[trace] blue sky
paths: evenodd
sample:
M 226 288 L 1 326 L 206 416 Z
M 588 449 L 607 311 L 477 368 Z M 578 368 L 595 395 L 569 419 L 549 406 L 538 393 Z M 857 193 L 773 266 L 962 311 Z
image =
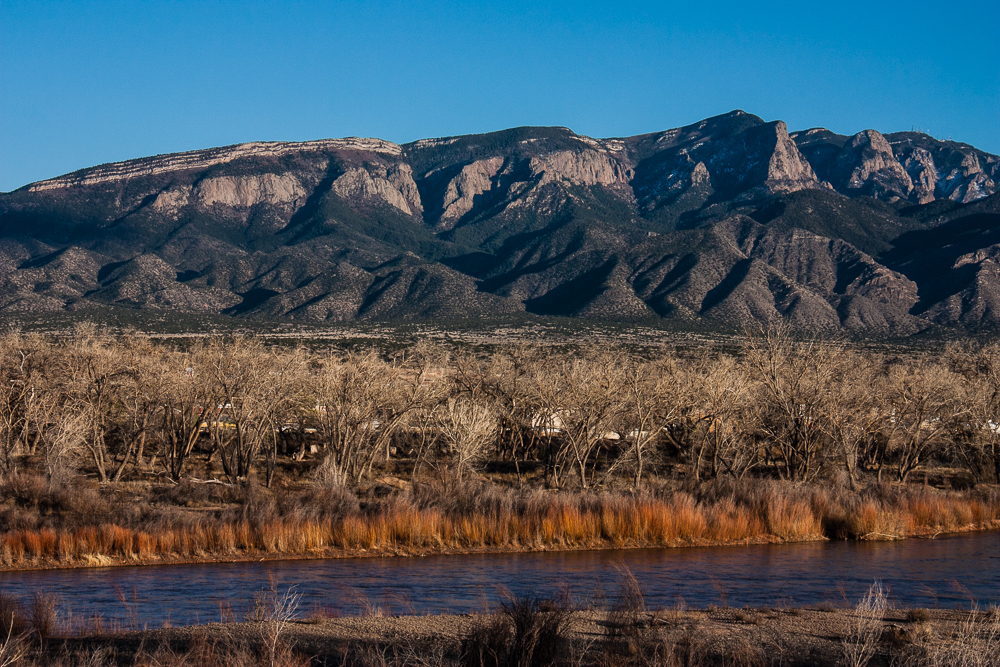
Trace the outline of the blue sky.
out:
M 346 136 L 375 136 L 401 143 L 420 138 L 488 131 L 523 125 L 560 125 L 594 137 L 623 136 L 666 129 L 739 108 L 769 120 L 782 119 L 793 129 L 823 126 L 848 135 L 869 127 L 885 132 L 920 128 L 1000 154 L 1000 2 L 972 0 L 961 2 L 721 3 L 615 2 L 169 2 L 5 1 L 0 6 L 0 191 L 103 162 L 257 140 L 301 140 Z

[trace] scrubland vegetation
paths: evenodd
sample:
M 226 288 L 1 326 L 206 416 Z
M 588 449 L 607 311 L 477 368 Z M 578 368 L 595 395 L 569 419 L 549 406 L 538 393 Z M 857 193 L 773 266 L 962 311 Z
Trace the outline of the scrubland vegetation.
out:
M 177 628 L 148 629 L 134 613 L 113 625 L 100 618 L 78 619 L 68 618 L 53 597 L 39 593 L 24 601 L 0 594 L 0 665 L 44 665 L 55 667 L 157 666 L 296 667 L 338 665 L 361 667 L 706 667 L 711 666 L 776 667 L 784 665 L 934 667 L 995 667 L 1000 664 L 1000 611 L 995 606 L 984 610 L 896 609 L 882 584 L 876 581 L 858 603 L 807 608 L 732 608 L 727 606 L 688 610 L 681 602 L 669 609 L 647 607 L 640 583 L 622 566 L 617 589 L 608 599 L 575 600 L 564 594 L 554 599 L 507 595 L 492 613 L 457 616 L 383 616 L 376 607 L 363 616 L 338 617 L 300 607 L 300 598 L 294 591 L 260 590 L 248 601 L 246 621 Z
M 70 336 L 49 339 L 12 333 L 0 339 L 0 565 L 10 568 L 217 559 L 286 555 L 643 546 L 819 539 L 885 539 L 1000 526 L 1000 344 L 955 344 L 934 355 L 891 356 L 835 342 L 795 341 L 782 329 L 747 335 L 733 351 L 637 351 L 601 346 L 559 350 L 519 345 L 483 353 L 418 345 L 393 355 L 267 346 L 257 338 L 229 337 L 166 345 L 139 335 L 111 336 L 83 325 Z

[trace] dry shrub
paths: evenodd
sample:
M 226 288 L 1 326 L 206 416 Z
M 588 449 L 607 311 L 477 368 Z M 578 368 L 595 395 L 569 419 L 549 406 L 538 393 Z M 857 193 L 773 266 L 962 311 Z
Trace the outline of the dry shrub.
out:
M 929 621 L 931 617 L 931 613 L 926 608 L 912 608 L 907 610 L 906 615 L 906 621 L 913 623 L 923 623 Z
M 28 605 L 27 616 L 28 624 L 31 631 L 43 645 L 49 639 L 58 635 L 60 630 L 58 611 L 58 599 L 53 595 L 38 591 L 31 597 Z
M 278 508 L 272 493 L 260 485 L 254 477 L 250 477 L 244 482 L 235 487 L 234 500 L 239 506 L 239 519 L 256 526 L 261 526 L 279 518 Z
M 161 487 L 154 492 L 154 498 L 164 503 L 179 507 L 200 507 L 219 506 L 233 501 L 233 487 L 223 484 L 195 483 L 186 477 L 177 484 L 166 487 Z
M 865 667 L 876 653 L 882 634 L 882 627 L 885 613 L 889 606 L 886 593 L 880 582 L 875 582 L 855 608 L 848 633 L 842 643 L 842 650 L 845 663 L 850 667 Z
M 731 542 L 744 540 L 764 534 L 764 527 L 759 517 L 748 508 L 736 504 L 732 498 L 725 498 L 708 508 L 709 528 L 706 536 L 712 541 Z
M 921 667 L 1000 667 L 1000 616 L 989 614 L 982 614 L 974 610 L 965 621 L 960 623 L 955 633 L 943 642 L 928 642 L 920 646 L 923 655 L 914 662 Z
M 885 505 L 880 500 L 862 500 L 852 508 L 848 522 L 848 528 L 851 534 L 859 539 L 899 539 L 906 535 L 905 515 L 900 509 Z
M 499 614 L 487 617 L 475 624 L 463 639 L 461 646 L 461 664 L 471 667 L 547 667 L 557 663 L 565 651 L 568 641 L 566 635 L 570 619 L 570 609 L 559 600 L 546 600 L 533 595 L 515 596 L 508 595 L 502 602 Z
M 764 520 L 769 533 L 784 540 L 794 540 L 806 538 L 818 537 L 822 535 L 822 524 L 813 511 L 811 504 L 801 499 L 772 494 L 769 498 L 764 510 Z
M 621 656 L 635 657 L 642 654 L 648 622 L 644 597 L 638 582 L 623 563 L 616 566 L 618 573 L 618 591 L 614 601 L 607 613 L 605 622 L 606 640 L 605 654 Z
M 343 489 L 347 487 L 349 482 L 347 476 L 342 469 L 337 463 L 335 457 L 328 455 L 323 460 L 313 471 L 311 475 L 314 485 L 320 489 Z
M 0 667 L 13 667 L 17 665 L 22 665 L 29 653 L 30 647 L 25 636 L 19 634 L 16 635 L 9 632 L 0 637 Z
M 19 635 L 25 632 L 28 628 L 28 624 L 20 602 L 17 598 L 10 594 L 4 592 L 0 592 L 0 639 L 6 637 Z
M 48 495 L 48 484 L 44 476 L 39 474 L 32 474 L 20 471 L 0 477 L 0 492 L 4 497 L 12 499 L 22 506 L 38 506 Z

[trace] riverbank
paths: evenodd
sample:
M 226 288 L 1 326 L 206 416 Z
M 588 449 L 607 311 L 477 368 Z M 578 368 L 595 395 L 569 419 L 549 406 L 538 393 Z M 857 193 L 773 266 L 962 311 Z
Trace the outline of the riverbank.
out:
M 327 559 L 417 557 L 458 555 L 532 553 L 659 548 L 716 547 L 798 543 L 830 540 L 822 536 L 809 536 L 799 539 L 784 539 L 773 536 L 759 536 L 736 541 L 693 540 L 668 544 L 640 543 L 618 544 L 608 543 L 537 546 L 480 546 L 476 547 L 407 549 L 398 547 L 383 549 L 318 549 L 303 553 L 271 552 L 253 552 L 221 556 L 207 555 L 199 557 L 174 557 L 170 555 L 144 560 L 100 556 L 87 558 L 84 562 L 45 561 L 30 561 L 18 567 L 0 567 L 0 572 L 10 572 L 94 568 L 209 564 L 323 560 Z M 986 524 L 965 526 L 943 530 L 925 529 L 913 534 L 887 537 L 875 536 L 867 537 L 865 541 L 886 541 L 906 539 L 935 539 L 970 533 L 1000 531 L 1000 521 L 994 520 Z
M 871 486 L 856 493 L 823 485 L 804 485 L 765 480 L 704 484 L 691 491 L 665 486 L 640 492 L 515 490 L 484 482 L 444 485 L 413 485 L 367 501 L 347 489 L 270 490 L 255 486 L 218 489 L 171 489 L 174 497 L 203 502 L 203 506 L 177 507 L 172 496 L 159 504 L 147 498 L 135 501 L 130 510 L 140 509 L 140 516 L 119 512 L 124 524 L 100 521 L 103 515 L 115 520 L 115 511 L 83 513 L 100 499 L 77 488 L 47 520 L 51 527 L 8 531 L 0 535 L 0 567 L 6 570 L 75 567 L 369 556 L 415 556 L 437 554 L 780 543 L 832 539 L 885 540 L 1000 528 L 1000 494 L 994 488 L 960 492 L 908 485 Z M 52 492 L 44 489 L 36 503 L 53 502 Z M 97 519 L 97 525 L 72 525 Z
M 495 614 L 327 618 L 318 615 L 300 620 L 276 617 L 250 622 L 126 632 L 49 640 L 45 647 L 28 648 L 20 664 L 58 667 L 85 663 L 94 667 L 155 664 L 162 667 L 178 665 L 352 665 L 360 667 L 419 665 L 486 665 L 507 664 L 584 666 L 699 665 L 829 665 L 860 664 L 920 667 L 941 664 L 1000 665 L 1000 615 L 995 611 L 869 609 L 862 604 L 851 608 L 727 608 L 647 610 L 638 598 L 605 610 L 565 608 L 526 598 L 512 600 Z
M 221 489 L 196 497 L 217 505 L 193 508 L 146 501 L 140 516 L 124 515 L 130 525 L 107 523 L 73 526 L 102 516 L 86 516 L 72 503 L 93 504 L 95 499 L 79 491 L 47 519 L 51 527 L 13 530 L 0 534 L 0 569 L 7 570 L 352 557 L 420 556 L 436 554 L 486 553 L 760 544 L 825 540 L 885 540 L 934 537 L 952 533 L 1000 529 L 1000 493 L 995 489 L 945 491 L 923 486 L 893 485 L 872 486 L 855 493 L 827 486 L 751 480 L 700 485 L 691 491 L 664 486 L 639 492 L 514 490 L 483 481 L 454 485 L 415 485 L 367 501 L 345 489 L 274 491 L 256 487 Z M 172 493 L 183 498 L 184 488 Z

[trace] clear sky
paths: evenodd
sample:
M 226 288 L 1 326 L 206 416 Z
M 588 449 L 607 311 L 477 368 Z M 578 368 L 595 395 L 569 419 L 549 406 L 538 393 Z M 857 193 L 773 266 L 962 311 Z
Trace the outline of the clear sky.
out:
M 938 138 L 952 138 L 1000 154 L 1000 0 L 814 3 L 706 2 L 416 2 L 34 1 L 4 0 L 0 5 L 0 191 L 103 162 L 257 140 L 302 140 L 347 136 L 374 136 L 401 143 L 420 138 L 489 131 L 522 125 L 560 125 L 594 137 L 624 136 L 667 129 L 739 108 L 769 120 L 783 119 L 792 130 L 823 126 L 848 135 L 869 127 L 885 132 L 922 128 Z

